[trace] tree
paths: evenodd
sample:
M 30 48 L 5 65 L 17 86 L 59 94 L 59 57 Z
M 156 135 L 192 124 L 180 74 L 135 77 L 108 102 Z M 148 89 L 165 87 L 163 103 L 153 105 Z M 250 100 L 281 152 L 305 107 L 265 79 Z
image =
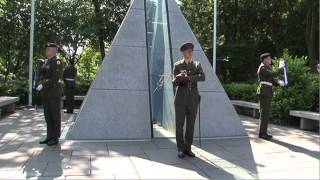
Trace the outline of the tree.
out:
M 311 69 L 313 72 L 317 72 L 317 65 L 319 62 L 319 40 L 318 42 L 319 36 L 319 1 L 305 1 L 305 6 L 307 7 L 306 14 L 306 23 L 305 38 L 308 51 L 309 59 L 309 65 Z
M 28 62 L 28 43 L 29 39 L 30 11 L 30 4 L 24 2 L 10 1 L 0 1 L 0 23 L 2 27 L 0 30 L 0 79 L 5 82 L 11 78 L 14 78 L 23 74 L 26 71 L 20 71 L 25 69 Z
M 38 1 L 37 6 L 36 37 L 36 48 L 39 52 L 43 52 L 43 45 L 48 42 L 54 42 L 60 45 L 61 54 L 67 61 L 71 61 L 76 62 L 81 58 L 82 51 L 85 47 L 88 42 L 88 40 L 92 35 L 93 28 L 91 27 L 93 15 L 92 10 L 90 4 L 80 0 L 71 0 L 67 1 L 53 0 L 45 0 L 41 1 Z
M 300 56 L 309 56 L 309 66 L 315 71 L 315 65 L 320 56 L 317 50 L 319 47 L 318 42 L 319 26 L 318 22 L 319 4 L 318 0 L 232 0 L 226 1 L 222 0 L 218 0 L 218 44 L 217 51 L 218 59 L 230 57 L 230 62 L 218 61 L 217 73 L 223 82 L 234 81 L 242 81 L 246 79 L 252 80 L 256 80 L 256 69 L 259 64 L 259 54 L 266 52 L 270 52 L 275 56 L 281 56 L 284 49 L 288 49 L 290 54 Z M 212 54 L 212 45 L 211 41 L 213 14 L 212 9 L 213 1 L 203 1 L 181 0 L 181 8 L 207 55 L 211 60 Z
M 94 44 L 98 44 L 98 46 L 100 50 L 101 58 L 101 62 L 105 56 L 106 46 L 108 47 L 110 46 L 113 39 L 127 11 L 129 6 L 130 0 L 125 0 L 121 1 L 115 0 L 106 1 L 98 0 L 91 0 L 92 4 L 94 8 L 95 17 L 94 22 L 94 26 L 95 30 L 94 30 L 96 38 L 93 40 Z

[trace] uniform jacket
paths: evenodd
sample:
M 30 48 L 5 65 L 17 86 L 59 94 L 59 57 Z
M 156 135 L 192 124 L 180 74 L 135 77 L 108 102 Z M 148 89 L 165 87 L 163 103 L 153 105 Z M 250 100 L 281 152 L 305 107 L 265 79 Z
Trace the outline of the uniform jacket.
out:
M 69 87 L 73 87 L 75 86 L 75 82 L 77 74 L 77 69 L 72 65 L 68 65 L 63 72 L 63 79 L 64 83 L 67 88 Z
M 277 80 L 279 79 L 275 78 L 280 74 L 281 70 L 280 68 L 278 71 L 273 71 L 272 67 L 268 65 L 261 63 L 258 69 L 257 73 L 259 81 L 260 82 L 264 81 L 267 82 L 271 83 L 274 85 L 278 85 Z M 272 86 L 267 85 L 263 84 L 260 83 L 257 89 L 257 94 L 260 96 L 266 97 L 270 97 L 271 98 L 273 94 Z
M 192 61 L 188 64 L 184 60 L 180 60 L 174 64 L 173 73 L 173 82 L 176 87 L 175 102 L 175 104 L 180 105 L 197 105 L 199 102 L 199 95 L 197 82 L 200 81 L 204 81 L 205 79 L 205 75 L 199 61 Z M 178 79 L 175 77 L 183 71 L 186 71 L 188 75 L 190 78 L 190 80 L 186 82 L 182 82 Z
M 60 60 L 55 57 L 50 58 L 52 59 L 47 60 L 45 64 L 42 67 L 40 73 L 40 84 L 44 85 L 43 86 L 43 90 L 41 91 L 44 98 L 51 98 L 61 97 L 62 95 L 62 90 L 61 83 L 59 82 L 62 77 L 63 64 L 62 64 L 61 60 Z

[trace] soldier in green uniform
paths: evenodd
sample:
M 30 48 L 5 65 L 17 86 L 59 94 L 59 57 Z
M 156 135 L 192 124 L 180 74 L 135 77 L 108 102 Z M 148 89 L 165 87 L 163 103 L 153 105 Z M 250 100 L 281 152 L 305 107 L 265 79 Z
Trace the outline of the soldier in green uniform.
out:
M 260 128 L 259 137 L 267 140 L 272 138 L 272 136 L 267 133 L 267 130 L 268 126 L 271 107 L 271 103 L 273 94 L 272 87 L 273 89 L 273 85 L 280 85 L 281 87 L 285 86 L 283 81 L 276 78 L 282 71 L 284 67 L 280 67 L 277 71 L 273 71 L 272 66 L 272 61 L 271 54 L 269 53 L 265 53 L 260 56 L 261 63 L 258 69 L 257 73 L 259 81 L 259 85 L 257 89 L 257 94 L 259 98 L 260 110 Z
M 40 83 L 36 89 L 41 92 L 43 103 L 45 120 L 47 125 L 47 134 L 46 138 L 42 141 L 40 141 L 40 144 L 46 144 L 50 146 L 58 144 L 60 135 L 61 127 L 61 120 L 60 105 L 62 93 L 62 87 L 60 82 L 62 75 L 63 65 L 61 61 L 56 56 L 58 48 L 56 44 L 52 43 L 46 44 L 46 55 L 47 59 L 41 69 L 40 74 Z
M 193 141 L 194 127 L 195 122 L 199 103 L 199 94 L 197 84 L 198 81 L 205 81 L 205 75 L 202 69 L 200 62 L 192 59 L 193 55 L 193 51 L 194 45 L 191 43 L 184 43 L 180 49 L 183 55 L 183 59 L 179 61 L 174 64 L 173 73 L 174 74 L 173 81 L 174 85 L 177 87 L 174 102 L 175 106 L 176 120 L 176 139 L 178 151 L 178 157 L 183 159 L 185 155 L 195 157 L 195 154 L 191 150 L 191 146 Z M 183 128 L 186 120 L 186 128 L 185 135 Z
M 66 99 L 66 109 L 65 113 L 71 113 L 72 115 L 74 108 L 74 104 L 75 86 L 75 81 L 77 73 L 77 68 L 76 70 L 75 64 L 73 60 L 72 59 L 69 63 L 69 64 L 65 69 L 63 73 L 64 88 L 64 92 Z

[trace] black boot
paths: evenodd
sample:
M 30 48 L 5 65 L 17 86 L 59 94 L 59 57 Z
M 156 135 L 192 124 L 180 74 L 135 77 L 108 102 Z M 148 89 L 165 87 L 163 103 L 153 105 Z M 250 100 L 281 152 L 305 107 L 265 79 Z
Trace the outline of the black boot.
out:
M 259 138 L 266 139 L 264 140 L 268 140 L 272 139 L 272 135 L 268 135 L 267 133 L 263 134 L 260 133 L 259 136 Z
M 185 150 L 184 153 L 185 154 L 188 156 L 193 157 L 195 157 L 195 154 L 190 150 Z
M 39 144 L 46 144 L 51 140 L 47 138 L 46 138 L 45 139 L 39 142 Z
M 57 145 L 59 142 L 58 138 L 54 138 L 52 139 L 49 141 L 48 141 L 47 145 L 50 146 Z
M 178 157 L 181 159 L 185 157 L 185 155 L 183 151 L 178 151 Z

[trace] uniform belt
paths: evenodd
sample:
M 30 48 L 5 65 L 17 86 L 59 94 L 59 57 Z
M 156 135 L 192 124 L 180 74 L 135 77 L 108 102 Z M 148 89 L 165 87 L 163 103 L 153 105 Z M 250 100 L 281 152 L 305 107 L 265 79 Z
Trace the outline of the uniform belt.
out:
M 273 86 L 273 84 L 269 82 L 265 81 L 261 81 L 260 84 L 268 85 L 269 86 Z
M 67 78 L 64 79 L 67 81 L 75 81 L 75 79 Z

